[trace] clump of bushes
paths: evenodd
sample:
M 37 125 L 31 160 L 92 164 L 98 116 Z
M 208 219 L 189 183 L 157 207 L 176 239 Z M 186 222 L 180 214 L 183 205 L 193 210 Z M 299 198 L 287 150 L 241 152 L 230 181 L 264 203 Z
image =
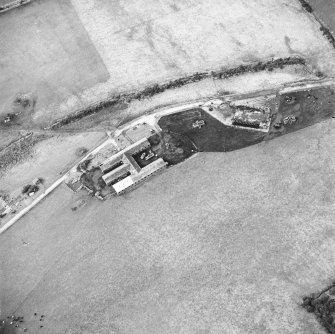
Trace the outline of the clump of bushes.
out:
M 313 11 L 313 8 L 311 7 L 307 1 L 303 0 L 299 0 L 303 8 L 310 13 L 314 12 Z
M 25 185 L 22 190 L 22 194 L 28 194 L 37 192 L 39 189 L 40 188 L 36 185 Z
M 323 72 L 322 72 L 318 70 L 319 71 L 316 71 L 315 75 L 320 78 L 323 78 L 324 76 Z
M 305 65 L 305 59 L 298 57 L 289 57 L 285 58 L 280 58 L 272 60 L 265 62 L 259 62 L 255 64 L 244 65 L 240 65 L 239 67 L 231 69 L 219 71 L 212 72 L 213 78 L 217 78 L 221 79 L 223 78 L 227 78 L 238 75 L 248 72 L 258 72 L 266 70 L 272 71 L 277 68 L 282 68 L 289 65 Z
M 331 33 L 326 27 L 322 26 L 321 25 L 320 29 L 323 34 L 328 40 L 332 45 L 335 49 L 335 39 L 333 35 Z
M 323 34 L 328 40 L 333 47 L 335 48 L 335 39 L 331 32 L 330 32 L 328 28 L 327 28 L 318 20 L 321 25 L 320 29 Z M 299 0 L 302 6 L 307 12 L 311 13 L 313 12 L 313 8 L 311 7 L 307 1 L 303 0 Z
M 318 294 L 313 294 L 310 296 L 305 296 L 301 305 L 307 312 L 314 313 L 321 325 L 325 328 L 328 333 L 335 334 L 335 281 L 331 285 Z
M 197 72 L 191 75 L 180 78 L 161 84 L 154 84 L 143 89 L 137 92 L 125 93 L 112 96 L 109 100 L 98 103 L 55 122 L 48 128 L 52 129 L 56 129 L 69 124 L 87 116 L 95 114 L 104 108 L 109 107 L 123 103 L 129 103 L 133 100 L 139 100 L 150 97 L 163 92 L 169 89 L 182 87 L 187 84 L 200 81 L 206 78 L 221 79 L 229 78 L 238 75 L 249 72 L 257 72 L 266 70 L 271 71 L 277 68 L 282 68 L 289 65 L 305 65 L 305 59 L 298 57 L 289 57 L 274 59 L 264 62 L 259 62 L 255 64 L 241 65 L 235 68 L 227 69 L 223 69 L 215 71 Z
M 78 168 L 77 166 L 78 171 L 85 172 L 87 171 L 91 161 L 91 159 L 87 159 L 85 160 L 80 163 L 79 162 Z
M 88 151 L 89 150 L 85 147 L 81 147 L 76 150 L 76 155 L 79 157 L 84 156 Z

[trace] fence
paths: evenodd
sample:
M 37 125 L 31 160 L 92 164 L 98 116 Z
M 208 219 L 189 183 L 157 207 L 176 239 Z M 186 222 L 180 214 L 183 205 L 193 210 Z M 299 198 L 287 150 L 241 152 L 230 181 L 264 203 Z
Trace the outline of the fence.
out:
M 33 1 L 34 0 L 13 0 L 15 1 L 10 1 L 9 3 L 2 5 L 0 5 L 0 13 L 6 12 L 7 11 L 21 6 L 29 3 Z

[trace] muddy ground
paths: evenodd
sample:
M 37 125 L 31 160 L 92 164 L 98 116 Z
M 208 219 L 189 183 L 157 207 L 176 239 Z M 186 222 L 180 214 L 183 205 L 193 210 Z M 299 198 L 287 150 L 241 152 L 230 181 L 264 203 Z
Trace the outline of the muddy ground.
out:
M 165 133 L 179 133 L 188 138 L 192 141 L 199 152 L 224 152 L 238 149 L 255 144 L 263 140 L 265 136 L 265 133 L 248 129 L 230 127 L 223 124 L 219 121 L 200 108 L 164 116 L 159 120 L 158 124 Z M 193 128 L 192 124 L 199 120 L 203 120 L 206 124 L 200 128 Z

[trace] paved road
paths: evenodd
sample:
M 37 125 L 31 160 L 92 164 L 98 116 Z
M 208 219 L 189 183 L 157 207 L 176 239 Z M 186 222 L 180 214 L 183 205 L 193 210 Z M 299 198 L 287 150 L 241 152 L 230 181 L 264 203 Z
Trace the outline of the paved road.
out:
M 48 188 L 40 195 L 29 205 L 22 210 L 17 214 L 10 220 L 0 228 L 0 234 L 2 234 L 14 224 L 22 217 L 26 214 L 40 202 L 55 189 L 65 180 L 67 176 L 69 171 L 73 170 L 73 168 L 75 168 L 77 164 L 85 160 L 91 154 L 93 154 L 97 152 L 106 145 L 112 141 L 109 137 L 107 140 L 106 140 L 97 147 L 91 151 L 84 157 L 74 166 L 62 176 L 57 180 Z

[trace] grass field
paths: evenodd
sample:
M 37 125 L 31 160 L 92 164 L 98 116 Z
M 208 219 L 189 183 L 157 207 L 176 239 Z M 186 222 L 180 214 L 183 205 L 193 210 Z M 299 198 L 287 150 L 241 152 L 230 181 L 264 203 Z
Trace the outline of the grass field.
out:
M 243 93 L 260 90 L 275 89 L 279 89 L 284 83 L 288 83 L 303 80 L 315 79 L 316 77 L 305 66 L 290 66 L 283 69 L 277 69 L 271 72 L 266 71 L 254 73 L 249 73 L 226 79 L 217 80 L 207 79 L 198 82 L 192 83 L 176 89 L 171 89 L 147 99 L 133 101 L 128 105 L 105 108 L 98 113 L 65 126 L 64 128 L 82 131 L 84 129 L 107 130 L 113 130 L 119 125 L 138 117 L 143 114 L 153 112 L 160 108 L 175 104 L 188 103 L 192 101 L 201 99 L 205 100 L 217 95 L 221 95 L 223 92 L 236 93 Z
M 308 2 L 312 7 L 314 11 L 314 12 L 322 21 L 326 26 L 327 28 L 331 30 L 334 35 L 335 31 L 335 19 L 334 15 L 335 9 L 335 5 L 334 1 L 330 0 L 308 0 Z
M 5 113 L 11 108 L 11 103 L 19 93 L 33 93 L 36 97 L 36 105 L 32 115 L 34 122 L 41 126 L 91 103 L 106 98 L 111 94 L 123 90 L 143 88 L 147 84 L 180 77 L 197 71 L 236 66 L 254 61 L 299 54 L 328 75 L 335 74 L 334 59 L 335 52 L 321 34 L 315 22 L 302 10 L 298 1 L 276 0 L 259 1 L 235 0 L 214 0 L 210 2 L 203 0 L 161 1 L 151 0 L 119 2 L 115 1 L 46 0 L 35 1 L 30 4 L 3 14 L 0 23 L 0 38 L 2 45 L 0 64 L 2 69 L 0 83 L 3 88 L 0 93 L 0 112 Z
M 42 178 L 44 183 L 40 190 L 42 191 L 46 189 L 62 175 L 70 169 L 80 158 L 76 153 L 78 148 L 83 147 L 90 149 L 94 148 L 106 138 L 106 134 L 98 132 L 81 133 L 50 135 L 37 142 L 24 152 L 21 153 L 14 150 L 13 156 L 22 154 L 22 160 L 9 168 L 4 169 L 0 168 L 0 193 L 6 195 L 10 198 L 13 209 L 20 210 L 34 200 L 36 196 L 32 197 L 22 196 L 22 190 L 25 185 L 30 184 L 37 178 Z M 0 225 L 10 218 L 10 215 L 0 220 Z M 39 195 L 41 191 L 36 194 Z
M 7 326 L 0 334 L 19 334 L 25 326 L 29 333 L 64 334 L 215 334 L 308 334 L 323 333 L 314 317 L 299 306 L 304 296 L 321 289 L 335 279 L 335 240 L 334 216 L 335 182 L 334 119 L 294 132 L 290 131 L 329 117 L 334 103 L 319 105 L 331 97 L 328 93 L 313 90 L 309 100 L 305 92 L 291 94 L 295 99 L 292 105 L 282 100 L 279 111 L 286 116 L 295 113 L 298 121 L 278 132 L 284 136 L 233 152 L 221 153 L 201 153 L 155 177 L 131 193 L 102 202 L 83 193 L 74 194 L 63 184 L 0 237 L 0 319 L 15 314 L 25 319 L 20 329 Z M 211 68 L 228 67 L 279 56 L 300 55 L 327 75 L 335 75 L 335 53 L 313 20 L 295 0 L 130 0 L 126 1 L 110 0 L 38 0 L 0 16 L 0 87 L 0 115 L 7 113 L 18 93 L 30 93 L 37 98 L 31 119 L 38 125 L 42 125 L 118 91 L 141 88 L 148 84 Z M 165 137 L 162 143 L 171 145 L 167 155 L 187 142 L 187 149 L 169 157 L 172 164 L 193 154 L 194 142 L 199 151 L 228 151 L 250 145 L 263 139 L 263 133 L 227 128 L 200 109 L 190 114 L 182 113 L 162 118 L 160 124 L 166 134 L 182 133 L 174 138 Z M 107 110 L 99 115 L 100 128 L 114 127 L 125 120 L 161 105 L 204 97 L 218 91 L 243 92 L 254 89 L 269 88 L 305 75 L 295 68 L 287 72 L 279 70 L 272 73 L 249 74 L 224 81 L 206 81 L 161 94 L 150 100 L 135 102 L 127 109 Z M 1 180 L 1 189 L 15 197 L 20 193 L 22 185 L 42 176 L 48 185 L 77 160 L 76 151 L 79 146 L 93 147 L 102 137 L 100 133 L 80 134 L 48 139 L 38 144 L 30 157 L 7 172 Z M 205 119 L 207 125 L 195 131 L 190 125 L 199 118 Z M 91 126 L 90 119 L 77 123 L 77 129 Z M 42 327 L 34 312 L 45 315 Z M 330 8 L 321 0 L 324 13 Z M 112 120 L 109 114 L 115 111 L 116 116 Z
M 1 296 L 3 317 L 14 313 L 25 318 L 25 324 L 30 333 L 39 333 L 39 324 L 33 313 L 45 314 L 43 333 L 101 334 L 122 333 L 132 334 L 181 333 L 212 333 L 243 334 L 247 333 L 302 334 L 323 333 L 313 316 L 305 312 L 299 305 L 302 296 L 320 290 L 334 278 L 335 231 L 333 226 L 335 189 L 334 121 L 331 120 L 279 138 L 241 150 L 224 154 L 202 154 L 159 176 L 127 195 L 104 202 L 92 199 L 75 212 L 70 208 L 79 198 L 63 186 L 0 237 L 2 275 Z
M 101 58 L 97 52 L 69 0 L 54 1 L 50 0 L 34 1 L 30 4 L 7 12 L 1 15 L 0 25 L 1 57 L 0 61 L 1 69 L 0 85 L 2 88 L 0 92 L 0 113 L 10 111 L 11 104 L 18 93 L 28 93 L 33 92 L 37 97 L 34 117 L 50 118 L 52 114 L 59 110 L 61 103 L 65 100 L 69 100 L 86 89 L 108 80 L 109 74 Z

